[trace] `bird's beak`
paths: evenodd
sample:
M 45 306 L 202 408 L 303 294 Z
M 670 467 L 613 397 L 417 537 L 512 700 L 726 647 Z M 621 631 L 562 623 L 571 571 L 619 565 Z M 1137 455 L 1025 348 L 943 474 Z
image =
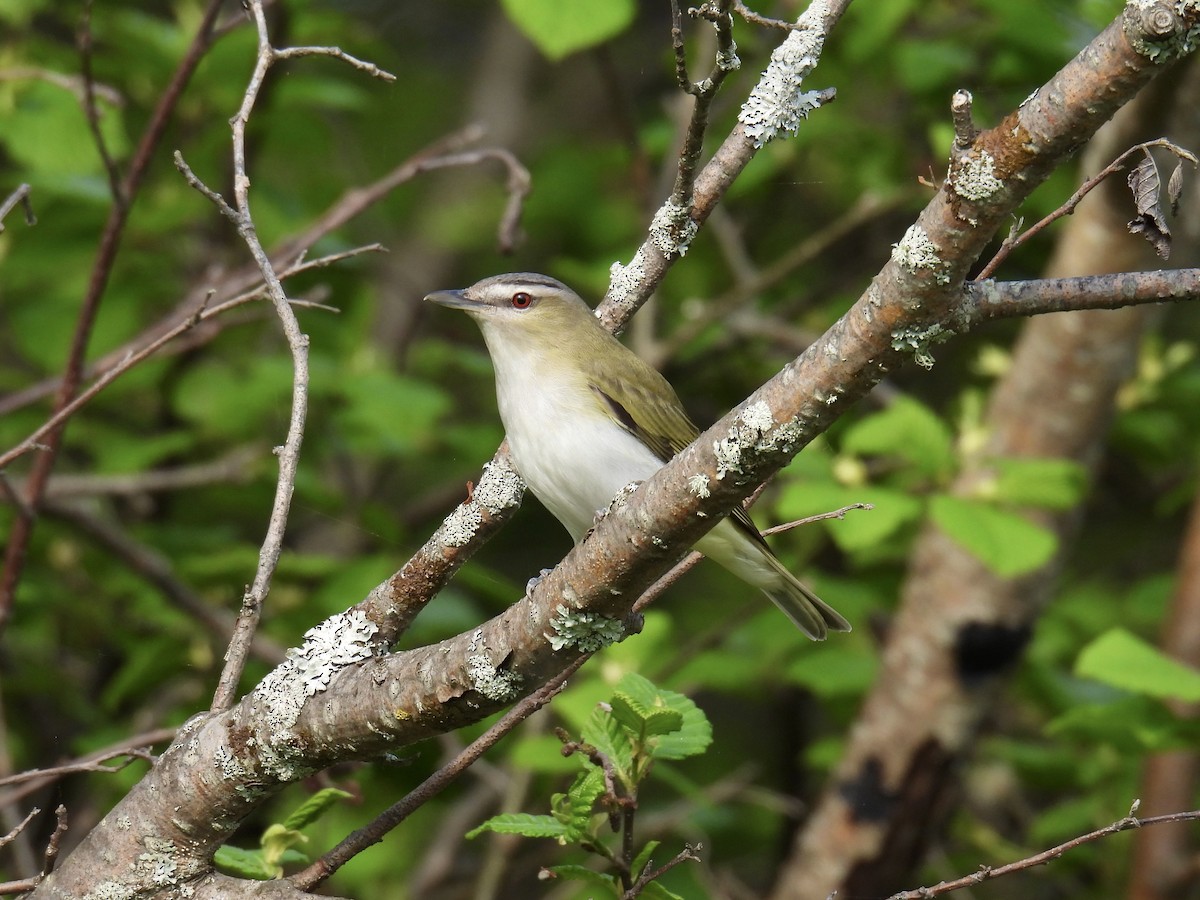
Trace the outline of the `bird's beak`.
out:
M 468 310 L 477 308 L 480 304 L 476 301 L 469 299 L 463 290 L 445 290 L 432 293 L 424 297 L 425 301 L 452 308 Z

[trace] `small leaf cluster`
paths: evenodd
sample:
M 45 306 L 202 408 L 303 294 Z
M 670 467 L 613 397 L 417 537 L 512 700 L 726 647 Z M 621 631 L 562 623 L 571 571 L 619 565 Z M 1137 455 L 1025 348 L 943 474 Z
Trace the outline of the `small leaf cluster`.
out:
M 582 729 L 582 741 L 574 741 L 563 729 L 558 730 L 564 756 L 574 756 L 582 767 L 566 792 L 552 795 L 550 815 L 506 814 L 495 816 L 467 834 L 470 839 L 486 831 L 554 839 L 563 846 L 574 845 L 604 859 L 611 872 L 599 872 L 581 865 L 559 865 L 543 869 L 543 877 L 581 880 L 623 898 L 641 896 L 668 898 L 677 896 L 653 880 L 678 862 L 696 858 L 689 846 L 666 865 L 655 870 L 652 857 L 660 842 L 648 841 L 636 853 L 633 832 L 640 790 L 657 761 L 682 759 L 703 753 L 712 741 L 712 728 L 705 714 L 685 695 L 659 688 L 640 675 L 628 673 L 619 681 L 609 702 L 599 703 Z M 609 833 L 620 835 L 620 841 L 606 841 Z
M 280 823 L 273 823 L 262 832 L 259 850 L 248 850 L 227 845 L 219 848 L 214 858 L 217 867 L 228 874 L 258 880 L 271 880 L 283 877 L 285 864 L 307 864 L 311 859 L 297 848 L 309 841 L 301 830 L 317 821 L 340 799 L 352 797 L 350 793 L 334 788 L 318 790 Z

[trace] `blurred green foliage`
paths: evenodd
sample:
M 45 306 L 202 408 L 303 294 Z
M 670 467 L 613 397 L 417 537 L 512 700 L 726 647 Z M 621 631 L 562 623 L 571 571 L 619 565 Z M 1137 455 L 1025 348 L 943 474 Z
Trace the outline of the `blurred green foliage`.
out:
M 471 324 L 422 307 L 422 294 L 504 270 L 545 270 L 598 297 L 612 261 L 628 259 L 669 182 L 680 119 L 665 4 L 597 4 L 613 15 L 573 40 L 552 29 L 535 50 L 497 8 L 455 0 L 437 4 L 290 0 L 271 9 L 277 43 L 337 45 L 398 75 L 390 87 L 329 58 L 291 61 L 273 73 L 249 126 L 254 221 L 268 246 L 300 232 L 338 198 L 470 121 L 484 121 L 494 142 L 512 148 L 534 175 L 521 245 L 510 259 L 495 249 L 504 178 L 491 166 L 426 173 L 319 242 L 310 257 L 380 240 L 389 249 L 292 278 L 289 294 L 327 304 L 298 310 L 311 342 L 311 410 L 286 549 L 264 617 L 267 636 L 288 647 L 316 621 L 355 602 L 403 563 L 461 498 L 501 438 L 486 355 Z M 1049 535 L 1014 514 L 1020 507 L 1067 508 L 1086 495 L 1080 471 L 1049 459 L 1002 465 L 976 497 L 945 494 L 977 443 L 981 408 L 1017 326 L 1005 324 L 934 348 L 935 368 L 896 373 L 883 401 L 864 403 L 782 472 L 755 512 L 764 525 L 865 501 L 875 508 L 774 538 L 781 557 L 858 626 L 854 634 L 811 646 L 715 566 L 691 573 L 647 616 L 642 634 L 599 655 L 551 706 L 489 757 L 517 786 L 501 799 L 487 778 L 465 780 L 337 874 L 330 888 L 358 898 L 435 897 L 505 859 L 508 897 L 556 856 L 491 838 L 463 845 L 455 811 L 537 811 L 574 771 L 545 732 L 550 721 L 578 731 L 629 671 L 699 699 L 714 725 L 712 751 L 678 763 L 640 798 L 651 835 L 704 843 L 706 864 L 673 869 L 662 883 L 683 896 L 705 896 L 716 873 L 763 892 L 802 807 L 832 764 L 879 661 L 871 625 L 891 613 L 914 536 L 930 518 L 1001 574 L 1028 572 L 1054 549 Z M 927 195 L 918 178 L 941 176 L 949 142 L 948 97 L 969 86 L 980 124 L 994 123 L 1053 72 L 1120 9 L 1112 0 L 926 2 L 854 4 L 829 44 L 814 83 L 838 87 L 838 104 L 818 112 L 796 138 L 764 149 L 630 331 L 631 344 L 657 359 L 701 423 L 723 414 L 835 319 L 864 288 Z M 1018 856 L 1125 814 L 1147 751 L 1191 738 L 1153 689 L 1095 678 L 1116 633 L 1153 642 L 1167 601 L 1182 515 L 1194 492 L 1200 388 L 1194 313 L 1166 309 L 1123 403 L 1060 594 L 1039 626 L 995 732 L 966 776 L 968 804 L 943 846 L 937 878 Z M 57 499 L 155 556 L 206 606 L 232 612 L 252 575 L 266 523 L 290 400 L 290 361 L 271 310 L 259 302 L 221 316 L 118 380 L 72 419 L 56 473 L 91 477 L 195 469 L 243 449 L 249 455 L 218 478 L 170 490 L 75 487 Z M 0 661 L 9 754 L 15 769 L 45 766 L 187 717 L 208 704 L 225 642 L 77 521 L 49 510 L 38 524 Z M 83 114 L 75 37 L 83 4 L 0 0 L 0 194 L 29 181 L 39 224 L 10 215 L 0 238 L 0 399 L 59 375 L 109 207 L 107 179 Z M 184 94 L 134 207 L 89 347 L 90 362 L 122 347 L 248 258 L 233 229 L 172 167 L 175 148 L 216 191 L 230 193 L 229 128 L 253 61 L 254 36 L 242 25 L 219 37 Z M 199 1 L 130 2 L 93 9 L 101 132 L 116 163 L 124 167 L 201 13 Z M 516 522 L 480 553 L 404 637 L 407 647 L 469 629 L 519 597 L 526 579 L 568 549 L 567 535 L 531 500 Z M 441 762 L 442 749 L 430 742 L 387 764 L 338 768 L 324 776 L 355 795 L 307 827 L 309 854 L 328 847 L 421 781 Z M 1028 877 L 1029 896 L 1054 897 L 1123 879 L 1126 857 L 1092 846 Z M 864 196 L 881 200 L 881 210 L 749 298 L 737 298 L 735 272 L 761 271 L 831 228 Z M 713 142 L 732 127 L 740 102 L 780 35 L 738 22 L 735 32 L 743 64 L 713 108 Z M 117 774 L 71 777 L 55 793 L 81 823 L 102 814 L 138 777 L 138 763 Z M 46 417 L 51 390 L 0 415 L 0 449 L 16 444 Z M 232 842 L 247 846 L 316 788 L 314 781 L 279 797 Z M 1033 222 L 1071 193 L 1075 175 L 1064 170 L 1033 196 L 1023 216 Z M 1037 275 L 1050 240 L 1017 253 L 1002 277 Z M 565 4 L 504 4 L 527 32 Z M 694 75 L 707 72 L 710 28 L 687 25 Z M 456 842 L 454 868 L 421 863 L 434 842 Z M 731 290 L 738 315 L 708 316 Z M 257 659 L 245 676 L 248 690 L 269 668 Z M 1005 885 L 977 889 L 980 898 L 1016 895 Z M 486 723 L 447 741 L 471 740 Z

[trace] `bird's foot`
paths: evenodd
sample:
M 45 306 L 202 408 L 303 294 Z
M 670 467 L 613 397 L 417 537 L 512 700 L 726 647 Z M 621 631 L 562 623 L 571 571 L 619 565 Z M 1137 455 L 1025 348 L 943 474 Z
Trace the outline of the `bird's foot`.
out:
M 545 567 L 544 569 L 540 570 L 539 574 L 533 577 L 528 580 L 525 589 L 525 598 L 528 599 L 536 586 L 541 581 L 553 570 Z

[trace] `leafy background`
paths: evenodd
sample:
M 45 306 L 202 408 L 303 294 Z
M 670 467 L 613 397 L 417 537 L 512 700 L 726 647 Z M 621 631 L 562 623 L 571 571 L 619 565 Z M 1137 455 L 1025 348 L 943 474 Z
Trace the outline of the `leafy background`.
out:
M 353 603 L 401 564 L 460 498 L 501 438 L 487 358 L 470 321 L 421 305 L 422 294 L 505 270 L 545 270 L 596 299 L 613 261 L 628 259 L 669 183 L 683 105 L 673 81 L 667 4 L 526 2 L 429 4 L 295 0 L 273 10 L 276 44 L 336 44 L 397 74 L 389 87 L 328 59 L 293 62 L 271 82 L 249 130 L 254 218 L 267 245 L 296 233 L 347 189 L 368 182 L 453 128 L 481 120 L 491 142 L 512 148 L 534 174 L 520 248 L 509 258 L 495 248 L 504 181 L 493 169 L 437 171 L 405 186 L 315 248 L 323 253 L 378 240 L 390 250 L 292 280 L 288 291 L 336 306 L 299 313 L 312 342 L 312 405 L 289 537 L 264 622 L 267 635 L 288 647 L 314 622 Z M 1002 472 L 990 497 L 963 501 L 944 492 L 978 435 L 982 406 L 1017 327 L 1008 323 L 935 348 L 936 367 L 902 372 L 779 475 L 755 513 L 765 525 L 864 500 L 876 510 L 775 538 L 781 557 L 859 627 L 818 646 L 781 627 L 777 614 L 712 566 L 693 572 L 647 615 L 644 633 L 594 659 L 545 713 L 499 747 L 479 770 L 339 873 L 330 888 L 355 897 L 510 896 L 543 865 L 568 862 L 551 843 L 462 836 L 495 812 L 541 811 L 576 769 L 557 754 L 551 724 L 577 732 L 625 672 L 693 697 L 713 722 L 714 745 L 703 757 L 659 763 L 643 798 L 642 828 L 668 846 L 703 842 L 705 864 L 677 868 L 664 882 L 689 897 L 763 892 L 875 674 L 878 649 L 917 528 L 930 517 L 999 573 L 1029 572 L 1054 551 L 1051 537 L 1011 515 L 1017 505 L 1069 506 L 1085 499 L 1083 479 L 1070 466 L 1037 462 Z M 945 165 L 950 93 L 970 86 L 982 124 L 1012 109 L 1119 10 L 1119 2 L 892 2 L 851 7 L 815 79 L 838 88 L 838 103 L 759 155 L 627 337 L 674 382 L 699 423 L 718 417 L 838 317 L 883 262 Z M 1120 817 L 1131 805 L 1145 753 L 1196 738 L 1163 700 L 1198 698 L 1195 671 L 1168 669 L 1154 651 L 1195 475 L 1200 396 L 1194 313 L 1165 308 L 1127 391 L 1073 557 L 985 743 L 963 779 L 963 804 L 921 882 L 1004 861 Z M 269 309 L 259 304 L 138 367 L 72 419 L 57 473 L 96 476 L 200 465 L 240 451 L 229 478 L 180 491 L 63 495 L 67 502 L 158 554 L 208 604 L 232 611 L 252 573 L 274 485 L 272 447 L 285 432 L 291 374 L 285 347 Z M 51 513 L 39 524 L 0 660 L 9 770 L 45 766 L 189 715 L 207 704 L 224 644 L 68 519 Z M 109 201 L 106 181 L 77 97 L 75 36 L 81 4 L 0 0 L 0 190 L 32 183 L 37 226 L 10 216 L 0 240 L 0 396 L 60 371 Z M 223 35 L 197 71 L 134 210 L 88 354 L 94 360 L 141 333 L 220 269 L 246 262 L 233 230 L 174 171 L 168 150 L 179 149 L 202 178 L 228 193 L 229 127 L 253 59 L 253 34 L 243 27 Z M 196 2 L 103 4 L 94 11 L 96 77 L 121 100 L 103 104 L 103 134 L 123 163 L 200 16 Z M 404 639 L 408 647 L 456 633 L 505 608 L 570 542 L 535 501 L 471 562 Z M 317 853 L 425 778 L 470 732 L 430 743 L 386 764 L 340 768 L 322 777 L 353 794 L 306 831 Z M 1020 884 L 1028 896 L 1065 897 L 1123 881 L 1130 861 L 1105 845 L 1080 850 Z M 66 802 L 79 835 L 139 776 L 137 764 L 113 776 L 73 776 L 35 799 L 43 806 Z M 736 34 L 743 65 L 714 109 L 713 135 L 725 133 L 778 35 L 739 23 Z M 233 842 L 250 846 L 318 786 L 316 778 L 275 802 Z M 45 401 L 0 416 L 0 447 L 14 445 L 46 417 Z M 1002 278 L 1036 277 L 1053 243 L 1053 232 L 1007 263 Z M 1052 210 L 1074 187 L 1064 171 L 1036 194 L 1023 214 L 1029 222 Z M 687 29 L 696 72 L 708 64 L 707 28 Z M 742 276 L 784 268 L 751 298 L 737 293 Z M 977 889 L 979 897 L 1014 896 L 1010 883 Z M 247 689 L 268 671 L 258 662 L 246 674 Z M 782 3 L 761 12 L 795 15 Z

